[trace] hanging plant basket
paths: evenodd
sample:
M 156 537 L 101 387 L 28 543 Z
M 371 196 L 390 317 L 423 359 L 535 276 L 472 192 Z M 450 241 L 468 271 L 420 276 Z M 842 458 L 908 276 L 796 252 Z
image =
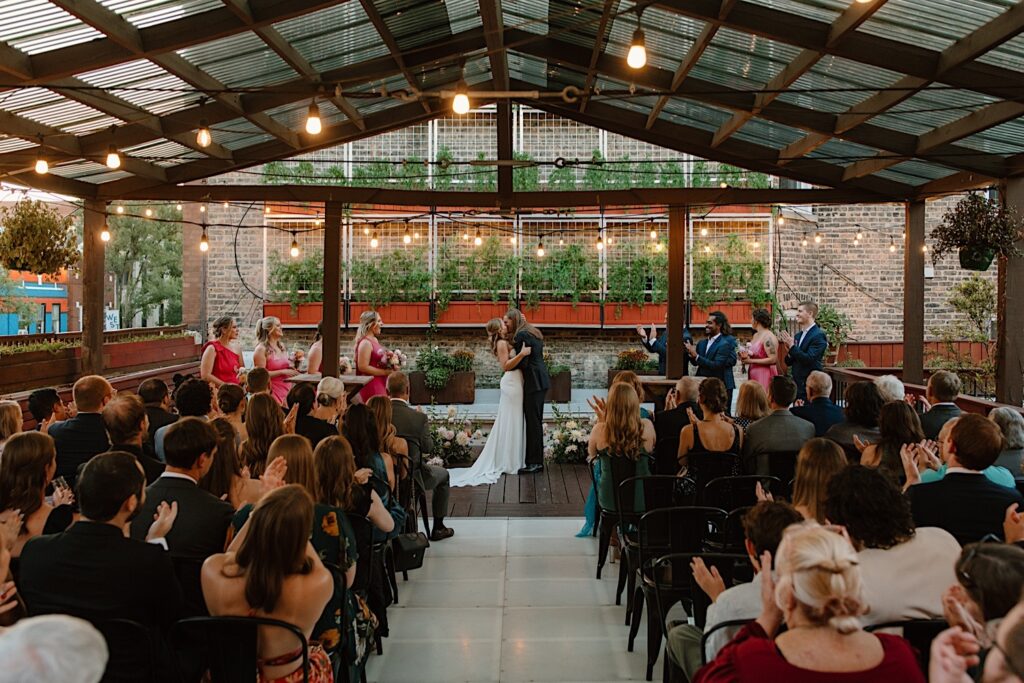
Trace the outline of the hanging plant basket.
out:
M 960 247 L 958 254 L 960 264 L 963 269 L 977 271 L 987 271 L 991 265 L 996 253 L 996 249 L 977 246 Z
M 40 201 L 23 200 L 11 207 L 0 209 L 0 224 L 4 228 L 0 235 L 0 265 L 8 269 L 25 271 L 41 275 L 56 275 L 63 269 L 75 264 L 79 258 L 76 236 L 72 227 L 75 220 L 70 216 L 62 216 L 58 210 Z

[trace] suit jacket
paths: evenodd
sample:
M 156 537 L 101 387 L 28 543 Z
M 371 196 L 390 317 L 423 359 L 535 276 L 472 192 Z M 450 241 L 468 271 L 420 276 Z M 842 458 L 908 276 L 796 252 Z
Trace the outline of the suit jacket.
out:
M 169 476 L 165 474 L 147 488 L 145 501 L 131 526 L 131 537 L 137 539 L 144 539 L 160 502 L 178 502 L 178 514 L 172 529 L 166 537 L 170 554 L 173 560 L 201 561 L 214 554 L 223 552 L 226 545 L 227 532 L 234 511 L 229 503 L 200 488 L 190 480 Z
M 107 451 L 109 447 L 108 437 L 100 413 L 80 413 L 74 417 L 54 424 L 49 429 L 48 434 L 55 440 L 57 467 L 55 477 L 63 476 L 72 486 L 76 480 L 78 467 L 88 461 L 95 455 Z
M 822 437 L 834 425 L 839 424 L 845 421 L 845 416 L 842 409 L 836 405 L 827 397 L 819 397 L 804 405 L 791 408 L 790 413 L 810 422 L 815 426 L 815 436 Z
M 908 490 L 914 522 L 917 527 L 932 526 L 943 528 L 954 536 L 961 545 L 979 540 L 990 533 L 1002 538 L 1004 516 L 1008 506 L 1016 502 L 1024 509 L 1024 499 L 1016 489 L 993 483 L 980 473 L 954 472 L 946 474 L 941 480 L 932 483 L 912 485 Z
M 522 372 L 524 383 L 524 393 L 531 393 L 541 391 L 547 391 L 550 387 L 550 380 L 546 365 L 543 358 L 543 340 L 522 331 L 515 335 L 513 343 L 514 348 L 517 354 L 522 349 L 524 345 L 530 347 L 532 351 L 530 355 L 520 361 L 518 368 Z
M 708 352 L 708 345 L 709 339 L 701 339 L 697 345 L 697 358 L 691 361 L 697 366 L 696 376 L 705 377 L 717 377 L 724 382 L 727 390 L 730 394 L 735 388 L 733 369 L 737 362 L 737 345 L 735 337 L 721 334 Z
M 823 359 L 828 347 L 828 338 L 820 326 L 816 324 L 808 330 L 798 332 L 794 337 L 794 343 L 787 354 L 785 360 L 786 364 L 791 368 L 792 378 L 796 384 L 798 398 L 806 398 L 806 380 L 811 372 L 823 369 Z
M 667 360 L 668 330 L 664 329 L 656 339 L 652 340 L 644 340 L 641 342 L 645 349 L 658 355 L 658 375 L 666 375 Z M 688 375 L 690 362 L 688 354 L 684 353 L 683 375 Z M 689 330 L 684 330 L 683 335 L 684 342 L 692 342 L 692 337 Z
M 123 444 L 111 445 L 110 451 L 118 451 L 127 452 L 135 455 L 143 467 L 145 474 L 147 485 L 153 484 L 165 471 L 165 464 L 156 459 L 154 450 L 145 442 L 141 448 L 132 444 Z
M 678 441 L 681 431 L 689 422 L 686 408 L 692 408 L 698 417 L 702 417 L 702 412 L 699 406 L 693 402 L 685 402 L 673 409 L 656 412 L 654 416 L 654 423 L 656 435 L 655 458 L 653 473 L 668 475 L 675 474 L 680 469 L 677 457 L 678 451 Z
M 937 404 L 925 413 L 919 415 L 922 428 L 926 438 L 931 439 L 937 439 L 939 433 L 945 423 L 952 419 L 959 417 L 962 411 L 956 405 L 950 404 Z
M 148 442 L 153 443 L 155 436 L 155 432 L 160 428 L 178 421 L 178 415 L 168 412 L 158 405 L 147 405 L 145 409 L 149 419 Z
M 759 474 L 768 474 L 768 464 L 767 453 L 779 451 L 799 451 L 807 440 L 815 437 L 815 426 L 809 422 L 796 416 L 786 409 L 779 409 L 751 424 L 747 430 L 743 446 L 744 471 Z
M 429 455 L 433 449 L 433 443 L 429 431 L 427 415 L 415 409 L 405 401 L 392 399 L 392 423 L 398 436 L 407 440 L 410 458 L 415 468 L 421 466 L 423 455 Z
M 29 539 L 21 553 L 19 591 L 31 615 L 62 613 L 92 620 L 127 618 L 151 627 L 167 627 L 180 616 L 181 592 L 169 554 L 160 546 L 125 537 L 120 529 L 108 524 L 83 520 L 73 524 L 66 532 Z

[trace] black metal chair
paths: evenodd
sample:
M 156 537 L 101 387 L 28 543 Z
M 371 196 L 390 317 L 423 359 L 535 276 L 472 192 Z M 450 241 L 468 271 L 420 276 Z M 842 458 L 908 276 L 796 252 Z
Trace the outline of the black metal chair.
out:
M 783 488 L 775 492 L 775 498 L 791 496 L 792 489 L 789 483 L 795 479 L 795 471 L 798 451 L 771 451 L 766 453 L 768 464 L 768 474 L 787 484 Z
M 654 460 L 653 473 L 659 475 L 674 475 L 680 470 L 678 459 L 679 438 L 677 434 L 676 436 L 663 439 L 656 442 L 654 452 Z
M 275 627 L 292 633 L 301 649 L 301 665 L 304 681 L 308 683 L 310 672 L 308 643 L 301 629 L 294 625 L 280 620 L 258 617 L 192 617 L 177 621 L 171 629 L 171 641 L 176 653 L 188 652 L 198 656 L 202 669 L 209 672 L 211 681 L 215 683 L 252 683 L 259 665 L 258 638 L 258 627 Z
M 102 681 L 104 683 L 128 683 L 139 681 L 171 680 L 173 676 L 168 674 L 165 664 L 161 664 L 162 642 L 157 634 L 139 622 L 127 619 L 113 618 L 92 621 L 93 626 L 102 634 L 106 642 L 108 651 L 108 659 Z
M 740 456 L 728 453 L 705 451 L 690 451 L 686 456 L 687 470 L 687 475 L 695 481 L 698 493 L 713 479 L 740 475 L 742 466 Z
M 897 621 L 875 624 L 865 627 L 866 631 L 870 632 L 899 630 L 903 638 L 907 640 L 916 651 L 918 663 L 927 678 L 930 656 L 930 649 L 932 641 L 944 630 L 950 627 L 944 619 L 911 619 L 909 620 Z
M 701 649 L 701 659 L 702 665 L 707 664 L 707 645 L 712 635 L 724 629 L 738 629 L 750 623 L 753 619 L 738 619 L 734 620 L 728 620 L 718 623 L 713 627 L 703 632 L 700 645 Z
M 201 572 L 203 560 L 180 559 L 173 559 L 174 570 L 182 590 L 185 606 L 185 614 L 189 616 L 208 616 L 209 614 L 202 591 L 201 580 Z
M 344 571 L 336 564 L 324 562 L 324 566 L 331 572 L 334 583 L 334 596 L 325 608 L 325 612 L 330 612 L 339 605 L 342 611 L 342 622 L 339 631 L 339 641 L 333 651 L 329 653 L 332 663 L 336 683 L 348 683 L 348 667 L 344 657 L 350 635 L 348 631 L 348 624 L 344 616 L 347 602 L 348 588 Z
M 602 570 L 606 561 L 612 534 L 619 525 L 618 510 L 602 505 L 599 494 L 597 497 L 599 538 L 596 578 L 600 580 Z M 627 479 L 636 477 L 638 461 L 627 457 L 607 456 L 601 456 L 591 467 L 596 468 L 599 463 L 606 461 L 611 464 L 610 471 L 612 478 L 612 490 L 616 496 L 622 482 Z M 633 504 L 628 506 L 627 514 L 636 512 Z M 605 504 L 611 503 L 617 505 L 617 501 L 605 501 Z M 602 470 L 603 476 L 607 476 L 608 472 Z
M 721 508 L 729 511 L 744 507 L 751 507 L 757 504 L 756 486 L 759 482 L 766 492 L 782 492 L 782 481 L 772 476 L 744 475 L 731 476 L 715 478 L 705 484 L 698 497 L 698 504 Z

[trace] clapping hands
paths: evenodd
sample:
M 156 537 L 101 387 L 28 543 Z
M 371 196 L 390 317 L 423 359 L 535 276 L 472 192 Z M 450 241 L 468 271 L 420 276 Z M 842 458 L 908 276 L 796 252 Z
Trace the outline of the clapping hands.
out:
M 298 407 L 298 403 L 294 403 L 284 419 L 283 427 L 284 429 L 284 434 L 295 434 L 295 424 L 297 419 Z
M 173 527 L 178 511 L 178 507 L 177 502 L 172 502 L 169 506 L 166 501 L 162 501 L 158 506 L 154 517 L 154 521 L 150 527 L 146 537 L 147 541 L 165 537 Z
M 1016 543 L 1024 540 L 1024 516 L 1018 510 L 1018 504 L 1014 503 L 1007 508 L 1003 524 L 1005 543 Z
M 606 414 L 606 399 L 596 396 L 592 396 L 587 402 L 594 412 L 598 422 L 603 422 Z
M 979 665 L 980 660 L 978 654 L 980 646 L 974 635 L 965 631 L 957 625 L 942 632 L 932 641 L 928 680 L 932 683 L 971 683 L 972 679 L 966 669 Z
M 778 339 L 791 347 L 794 343 L 794 338 L 792 334 L 787 331 L 783 330 L 777 334 Z
M 726 590 L 725 582 L 718 571 L 716 567 L 712 566 L 709 571 L 702 558 L 697 557 L 691 560 L 690 566 L 695 580 L 700 587 L 708 596 L 713 603 L 720 594 Z

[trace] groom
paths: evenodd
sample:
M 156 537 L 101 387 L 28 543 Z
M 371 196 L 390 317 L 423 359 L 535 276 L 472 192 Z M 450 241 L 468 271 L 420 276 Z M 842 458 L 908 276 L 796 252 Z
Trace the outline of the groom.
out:
M 550 386 L 549 376 L 543 357 L 543 336 L 539 329 L 528 323 L 520 310 L 512 308 L 506 313 L 505 322 L 513 337 L 513 347 L 518 354 L 526 345 L 531 352 L 518 364 L 518 369 L 522 371 L 524 392 L 523 402 L 526 430 L 526 447 L 525 466 L 519 470 L 518 474 L 536 473 L 543 471 L 543 416 L 545 395 Z

